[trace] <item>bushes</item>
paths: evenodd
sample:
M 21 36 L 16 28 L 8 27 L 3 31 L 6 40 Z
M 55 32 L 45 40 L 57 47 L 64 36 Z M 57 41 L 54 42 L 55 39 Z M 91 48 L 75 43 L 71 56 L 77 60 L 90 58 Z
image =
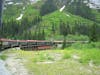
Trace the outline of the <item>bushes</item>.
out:
M 92 42 L 91 45 L 93 48 L 96 48 L 100 49 L 100 42 Z
M 5 55 L 0 55 L 0 59 L 5 60 L 6 60 L 7 56 Z
M 75 43 L 70 46 L 70 48 L 79 49 L 90 49 L 95 48 L 96 49 L 100 49 L 100 42 L 93 42 L 84 44 L 80 43 Z
M 69 35 L 65 38 L 70 41 L 74 40 L 79 41 L 88 41 L 89 40 L 88 36 L 82 35 Z
M 100 64 L 100 60 L 99 59 L 100 55 L 100 51 L 96 49 L 92 49 L 90 50 L 83 50 L 81 53 L 81 59 L 79 60 L 80 62 L 85 64 L 88 63 L 92 62 L 93 64 L 98 65 Z

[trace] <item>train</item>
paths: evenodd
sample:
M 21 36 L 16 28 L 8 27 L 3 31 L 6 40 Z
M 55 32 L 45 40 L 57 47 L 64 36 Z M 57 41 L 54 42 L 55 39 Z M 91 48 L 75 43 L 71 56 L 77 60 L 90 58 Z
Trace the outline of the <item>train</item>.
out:
M 61 47 L 63 43 L 63 41 L 54 41 L 40 40 L 14 40 L 1 38 L 0 41 L 0 49 L 2 50 L 10 48 L 18 47 L 23 50 L 29 50 L 27 49 L 32 50 L 45 50 L 54 48 L 59 47 Z M 67 44 L 70 44 L 78 42 L 85 43 L 89 42 L 87 41 L 66 41 Z
M 35 50 L 39 50 L 50 49 L 54 46 L 54 42 L 43 40 L 18 40 L 4 39 L 0 39 L 0 48 L 3 49 L 1 50 L 10 48 L 19 47 L 21 49 L 25 50 L 26 49 Z

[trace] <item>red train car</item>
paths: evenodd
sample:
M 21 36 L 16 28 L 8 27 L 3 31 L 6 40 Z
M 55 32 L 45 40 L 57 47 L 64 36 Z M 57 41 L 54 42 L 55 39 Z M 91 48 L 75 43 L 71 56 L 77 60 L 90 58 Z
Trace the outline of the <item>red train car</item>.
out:
M 4 39 L 0 39 L 0 45 L 1 49 L 4 49 L 16 47 L 21 47 L 19 48 L 26 50 L 24 49 L 28 49 L 37 50 L 48 49 L 52 48 L 53 44 L 54 43 L 50 41 L 40 40 L 16 40 Z
M 52 41 L 40 40 L 17 40 L 5 39 L 1 38 L 3 39 L 0 39 L 0 49 L 5 49 L 10 48 L 19 47 L 24 50 L 29 50 L 27 49 L 32 50 L 41 50 L 50 49 L 54 47 L 61 47 L 63 42 L 64 41 L 54 41 L 50 42 Z M 88 43 L 88 41 L 66 41 L 67 44 L 70 44 L 78 42 L 84 43 Z

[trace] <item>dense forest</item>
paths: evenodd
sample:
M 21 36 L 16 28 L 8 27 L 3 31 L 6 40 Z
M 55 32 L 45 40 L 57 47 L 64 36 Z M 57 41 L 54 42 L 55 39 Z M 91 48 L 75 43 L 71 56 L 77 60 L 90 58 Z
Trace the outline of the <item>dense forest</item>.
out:
M 26 2 L 27 0 L 22 4 L 18 5 L 13 4 L 5 5 L 6 9 L 3 12 L 3 26 L 1 30 L 0 28 L 0 33 L 2 37 L 6 38 L 15 39 L 26 39 L 43 40 L 63 40 L 64 38 L 68 40 L 75 40 L 92 41 L 100 41 L 100 10 L 98 9 L 93 9 L 88 6 L 87 7 L 87 3 L 84 3 L 83 0 L 74 0 L 72 3 L 71 0 L 63 0 L 62 2 L 59 0 L 41 0 L 34 3 L 30 4 L 27 2 Z M 66 6 L 65 7 L 61 12 L 60 10 L 62 6 Z M 23 17 L 19 20 L 17 20 L 19 15 Z M 18 0 L 14 1 L 16 2 Z M 86 1 L 89 2 L 88 0 Z
M 100 75 L 100 0 L 0 0 L 0 71 L 0 75 Z M 4 4 L 1 4 L 2 2 L 1 1 L 4 1 Z

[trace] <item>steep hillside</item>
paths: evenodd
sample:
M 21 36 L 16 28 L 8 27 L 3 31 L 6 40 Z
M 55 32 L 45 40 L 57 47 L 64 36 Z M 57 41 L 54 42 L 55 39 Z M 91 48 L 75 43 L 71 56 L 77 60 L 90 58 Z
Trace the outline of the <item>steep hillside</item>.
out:
M 27 8 L 33 4 L 39 1 L 37 0 L 5 0 L 4 5 L 4 9 L 3 7 L 4 11 L 3 16 L 4 21 L 6 19 L 10 19 L 8 18 L 13 19 L 11 18 L 15 19 L 19 16 L 21 15 L 19 14 L 24 14 L 24 12 L 26 9 Z
M 62 9 L 63 7 L 63 11 L 70 12 L 72 14 L 80 16 L 90 20 L 95 21 L 100 23 L 97 19 L 98 17 L 95 15 L 100 15 L 99 12 L 99 7 L 97 6 L 99 3 L 97 5 L 97 2 L 92 3 L 94 2 L 91 0 L 62 0 L 64 1 L 60 0 L 51 0 L 49 3 L 49 0 L 46 0 L 46 2 L 45 0 L 43 4 L 43 1 L 40 1 L 38 5 L 38 2 L 36 7 L 39 7 L 40 4 L 40 11 L 41 15 L 45 15 L 49 13 L 51 13 L 59 9 Z
M 42 19 L 42 20 L 38 26 L 37 24 L 37 30 L 35 27 L 35 30 L 33 26 L 33 29 L 30 31 L 35 32 L 40 32 L 38 31 L 42 32 L 44 29 L 45 35 L 45 37 L 48 37 L 45 39 L 64 39 L 62 37 L 61 30 L 62 29 L 60 29 L 62 24 L 66 25 L 64 26 L 68 25 L 69 26 L 69 30 L 68 34 L 75 35 L 79 34 L 88 36 L 89 34 L 90 27 L 94 24 L 94 22 L 87 19 L 83 18 L 82 17 L 73 15 L 67 12 L 68 13 L 64 12 L 56 11 L 52 13 L 44 16 Z M 100 27 L 100 26 L 98 23 L 98 31 Z M 40 35 L 42 34 L 41 32 Z M 36 36 L 36 33 L 35 34 Z M 38 33 L 37 34 L 38 36 Z
M 3 31 L 2 35 L 6 38 L 19 39 L 37 39 L 41 40 L 48 39 L 46 40 L 55 39 L 62 40 L 64 35 L 67 35 L 65 36 L 71 35 L 72 37 L 78 35 L 77 37 L 80 37 L 82 34 L 82 37 L 86 36 L 86 37 L 90 38 L 91 36 L 96 37 L 96 40 L 99 39 L 100 35 L 99 36 L 100 28 L 100 11 L 99 13 L 98 9 L 90 8 L 90 6 L 86 5 L 91 3 L 90 1 L 78 0 L 42 0 L 9 0 L 11 1 L 6 1 L 5 4 L 3 16 Z M 13 30 L 12 28 L 13 26 Z

